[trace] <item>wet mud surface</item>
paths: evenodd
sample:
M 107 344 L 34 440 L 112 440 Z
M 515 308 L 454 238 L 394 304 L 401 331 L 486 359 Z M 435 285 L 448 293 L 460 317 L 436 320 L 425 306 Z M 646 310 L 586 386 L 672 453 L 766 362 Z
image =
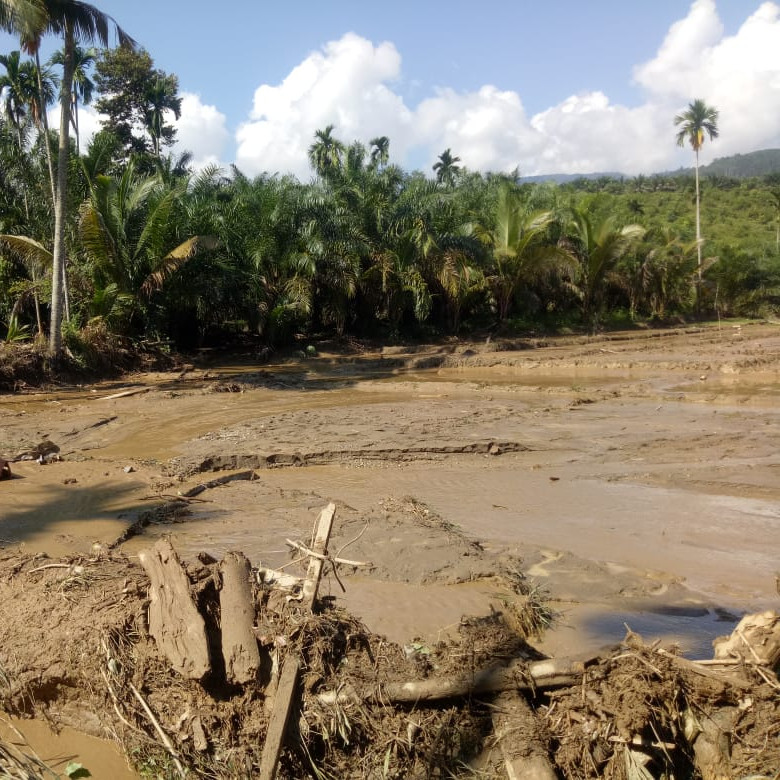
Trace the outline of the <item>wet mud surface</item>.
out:
M 498 596 L 488 583 L 491 571 L 512 560 L 548 593 L 562 616 L 561 627 L 544 640 L 555 653 L 600 646 L 622 637 L 627 623 L 636 631 L 679 639 L 688 653 L 705 655 L 713 635 L 727 632 L 740 613 L 776 604 L 780 522 L 780 327 L 772 324 L 746 324 L 585 338 L 386 349 L 369 352 L 322 351 L 310 359 L 260 367 L 249 360 L 211 361 L 179 374 L 143 374 L 104 385 L 0 396 L 0 456 L 12 461 L 13 479 L 0 482 L 0 539 L 3 546 L 54 555 L 88 552 L 96 542 L 133 555 L 160 535 L 170 534 L 183 556 L 242 548 L 255 565 L 281 565 L 291 557 L 284 538 L 306 539 L 313 509 L 333 499 L 340 508 L 339 545 L 361 534 L 348 548 L 349 557 L 369 560 L 374 567 L 328 587 L 374 629 L 400 641 L 413 634 L 437 634 L 465 614 L 488 610 Z M 58 459 L 45 463 L 16 459 L 47 440 L 59 446 Z M 199 484 L 246 469 L 255 475 L 182 498 Z

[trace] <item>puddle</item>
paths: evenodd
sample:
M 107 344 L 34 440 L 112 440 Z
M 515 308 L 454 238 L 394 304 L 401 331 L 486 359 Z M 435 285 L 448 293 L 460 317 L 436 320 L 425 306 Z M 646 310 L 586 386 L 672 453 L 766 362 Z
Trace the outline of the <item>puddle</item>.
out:
M 112 742 L 87 735 L 66 727 L 57 732 L 52 731 L 48 724 L 34 719 L 18 719 L 0 715 L 0 737 L 28 754 L 30 747 L 43 762 L 65 778 L 65 767 L 71 762 L 81 764 L 93 778 L 112 778 L 112 780 L 138 780 L 139 776 L 129 768 L 127 762 L 118 745 Z
M 712 641 L 718 637 L 730 634 L 740 617 L 726 610 L 684 605 L 662 605 L 641 609 L 630 609 L 614 611 L 614 607 L 601 607 L 590 605 L 565 605 L 560 607 L 561 619 L 555 631 L 548 632 L 537 646 L 541 651 L 553 656 L 570 652 L 575 639 L 578 652 L 597 653 L 605 647 L 618 644 L 624 639 L 629 630 L 640 635 L 647 644 L 659 639 L 665 647 L 676 643 L 684 656 L 691 659 L 708 659 L 713 657 Z

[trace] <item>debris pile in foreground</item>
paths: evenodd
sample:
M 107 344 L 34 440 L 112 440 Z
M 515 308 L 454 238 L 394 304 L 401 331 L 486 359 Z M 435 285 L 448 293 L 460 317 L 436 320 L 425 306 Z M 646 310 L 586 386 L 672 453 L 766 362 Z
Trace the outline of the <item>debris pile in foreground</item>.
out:
M 140 554 L 141 566 L 99 548 L 90 559 L 61 561 L 0 551 L 0 707 L 11 714 L 36 715 L 119 741 L 138 770 L 157 777 L 404 778 L 486 777 L 563 778 L 774 778 L 780 762 L 780 616 L 772 612 L 746 617 L 709 662 L 692 662 L 631 634 L 610 657 L 575 660 L 542 658 L 516 630 L 519 624 L 534 625 L 535 615 L 463 619 L 458 639 L 428 646 L 416 641 L 402 648 L 369 631 L 357 619 L 317 596 L 323 568 L 361 563 L 335 560 L 327 553 L 334 506 L 321 511 L 310 546 L 298 545 L 308 565 L 305 577 L 252 567 L 242 553 L 229 553 L 220 563 L 207 555 L 183 565 L 166 539 Z M 43 766 L 0 743 L 0 771 L 11 777 L 50 777 Z M 517 599 L 529 613 L 542 607 L 520 595 Z

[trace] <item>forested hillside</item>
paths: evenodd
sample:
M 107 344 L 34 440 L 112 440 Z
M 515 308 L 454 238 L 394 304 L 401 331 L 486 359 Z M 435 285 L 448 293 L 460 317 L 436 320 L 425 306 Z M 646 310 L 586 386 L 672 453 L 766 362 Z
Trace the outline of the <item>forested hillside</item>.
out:
M 391 138 L 345 139 L 333 126 L 319 130 L 309 144 L 312 178 L 303 182 L 274 171 L 251 179 L 235 168 L 192 171 L 188 156 L 170 155 L 175 130 L 170 121 L 180 107 L 177 77 L 156 69 L 150 54 L 127 49 L 98 51 L 78 49 L 80 100 L 96 99 L 107 119 L 82 156 L 70 141 L 62 212 L 64 244 L 63 338 L 74 355 L 90 355 L 90 343 L 113 338 L 169 343 L 176 348 L 190 348 L 239 336 L 273 348 L 290 342 L 298 335 L 350 335 L 390 339 L 500 330 L 583 328 L 693 316 L 774 316 L 780 306 L 780 180 L 769 171 L 777 151 L 741 156 L 753 175 L 738 179 L 719 173 L 702 179 L 702 267 L 697 264 L 693 176 L 583 177 L 564 184 L 523 182 L 516 176 L 475 173 L 462 167 L 456 150 L 445 149 L 431 171 L 406 171 L 393 163 Z M 40 122 L 57 91 L 58 61 L 42 66 L 40 83 L 34 61 L 14 50 L 0 58 L 4 100 L 0 129 L 0 338 L 10 341 L 44 339 L 52 317 L 55 217 L 58 134 Z

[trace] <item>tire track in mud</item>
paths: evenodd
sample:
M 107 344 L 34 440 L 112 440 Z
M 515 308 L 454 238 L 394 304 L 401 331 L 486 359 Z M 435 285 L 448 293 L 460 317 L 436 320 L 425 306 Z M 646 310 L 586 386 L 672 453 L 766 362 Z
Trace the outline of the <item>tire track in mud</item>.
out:
M 371 448 L 306 452 L 260 454 L 255 453 L 214 455 L 195 462 L 179 459 L 172 462 L 172 469 L 177 475 L 182 476 L 212 471 L 312 466 L 361 460 L 398 462 L 420 460 L 441 455 L 488 455 L 497 456 L 508 453 L 532 451 L 532 447 L 518 442 L 491 440 L 458 445 L 424 446 L 396 448 Z

